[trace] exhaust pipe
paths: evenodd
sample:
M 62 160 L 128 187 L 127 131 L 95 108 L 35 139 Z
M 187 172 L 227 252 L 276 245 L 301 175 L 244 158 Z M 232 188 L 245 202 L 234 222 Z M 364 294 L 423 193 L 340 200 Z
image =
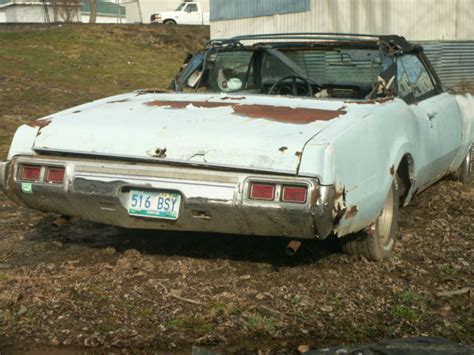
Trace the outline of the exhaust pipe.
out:
M 286 255 L 291 257 L 295 255 L 300 247 L 302 243 L 300 241 L 296 240 L 291 240 L 288 244 L 285 251 Z

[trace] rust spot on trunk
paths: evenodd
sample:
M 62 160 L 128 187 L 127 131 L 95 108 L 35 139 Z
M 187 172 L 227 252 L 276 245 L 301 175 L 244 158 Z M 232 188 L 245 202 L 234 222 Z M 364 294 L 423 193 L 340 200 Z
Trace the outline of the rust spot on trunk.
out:
M 244 105 L 232 103 L 201 101 L 169 101 L 155 100 L 145 103 L 145 105 L 155 107 L 169 107 L 175 109 L 183 109 L 190 105 L 199 108 L 207 108 L 232 107 L 235 114 L 249 118 L 266 119 L 279 122 L 297 124 L 307 124 L 316 121 L 328 121 L 347 113 L 342 108 L 338 110 L 329 110 L 305 108 L 294 108 L 282 106 L 263 105 L 255 104 Z
M 346 113 L 344 110 L 328 110 L 304 108 L 294 108 L 282 106 L 256 105 L 236 105 L 234 108 L 235 113 L 241 115 L 251 118 L 262 118 L 284 123 L 303 124 L 307 124 L 316 121 L 328 121 Z
M 279 151 L 282 152 L 286 151 L 288 148 L 285 146 L 283 146 L 279 148 Z
M 357 214 L 358 210 L 357 206 L 353 206 L 347 210 L 344 215 L 344 218 L 347 219 L 354 217 Z
M 48 126 L 51 122 L 51 120 L 47 119 L 39 119 L 32 121 L 26 124 L 31 127 L 35 127 L 42 128 Z

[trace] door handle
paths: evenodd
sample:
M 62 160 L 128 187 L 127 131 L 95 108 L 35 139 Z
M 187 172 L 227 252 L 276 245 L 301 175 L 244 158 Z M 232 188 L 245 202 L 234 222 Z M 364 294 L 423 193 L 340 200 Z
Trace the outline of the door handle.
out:
M 427 115 L 429 120 L 431 120 L 436 117 L 437 113 L 438 112 L 428 112 Z

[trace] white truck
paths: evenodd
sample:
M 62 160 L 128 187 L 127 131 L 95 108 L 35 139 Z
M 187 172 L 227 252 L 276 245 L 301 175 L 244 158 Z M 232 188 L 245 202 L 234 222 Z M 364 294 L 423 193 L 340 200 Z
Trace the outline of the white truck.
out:
M 181 3 L 175 11 L 169 11 L 152 14 L 150 20 L 151 24 L 162 24 L 173 25 L 177 24 L 184 25 L 210 25 L 209 16 L 209 12 L 204 12 L 201 4 L 197 2 L 190 2 L 186 1 L 186 2 Z

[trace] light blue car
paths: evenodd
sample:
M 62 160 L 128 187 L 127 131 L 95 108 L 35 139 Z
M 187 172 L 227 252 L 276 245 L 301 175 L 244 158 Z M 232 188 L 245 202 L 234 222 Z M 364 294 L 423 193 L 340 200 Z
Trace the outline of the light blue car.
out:
M 421 48 L 397 36 L 337 35 L 331 34 L 280 34 L 252 36 L 211 41 L 203 51 L 189 58 L 172 83 L 169 91 L 143 90 L 100 100 L 63 111 L 19 127 L 11 145 L 8 160 L 0 165 L 0 186 L 11 199 L 32 208 L 124 227 L 277 236 L 290 238 L 289 251 L 295 253 L 302 239 L 324 239 L 333 235 L 340 236 L 344 251 L 373 260 L 384 259 L 393 248 L 396 238 L 399 206 L 408 204 L 413 196 L 449 174 L 457 174 L 460 181 L 467 181 L 471 167 L 471 150 L 474 134 L 474 101 L 470 95 L 453 95 L 445 90 Z

